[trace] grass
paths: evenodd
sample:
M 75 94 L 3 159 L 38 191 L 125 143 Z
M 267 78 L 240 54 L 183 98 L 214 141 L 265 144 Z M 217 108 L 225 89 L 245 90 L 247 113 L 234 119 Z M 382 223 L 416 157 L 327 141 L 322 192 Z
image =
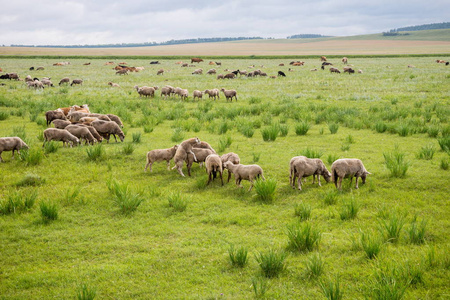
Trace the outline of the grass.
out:
M 342 299 L 343 295 L 343 292 L 340 285 L 340 280 L 337 276 L 333 282 L 330 278 L 326 280 L 320 281 L 319 285 L 324 296 L 329 300 L 338 300 Z
M 308 278 L 318 278 L 324 271 L 324 266 L 325 264 L 322 258 L 319 253 L 312 253 L 307 259 L 305 266 L 305 273 Z
M 360 207 L 360 206 L 357 201 L 353 197 L 348 201 L 344 202 L 339 212 L 340 218 L 342 220 L 351 220 L 356 218 L 358 214 Z
M 169 207 L 171 207 L 172 208 L 174 212 L 182 212 L 186 210 L 188 202 L 187 201 L 180 193 L 173 193 L 168 196 L 168 201 Z
M 259 201 L 263 203 L 272 203 L 275 199 L 275 194 L 277 186 L 277 181 L 273 179 L 261 180 L 263 179 L 258 179 L 254 181 L 254 187 L 256 194 L 256 196 Z
M 44 154 L 42 150 L 37 148 L 31 148 L 29 149 L 23 149 L 20 153 L 20 159 L 24 162 L 26 166 L 35 166 L 41 163 L 42 160 L 44 156 Z
M 274 141 L 275 141 L 278 136 L 280 129 L 278 124 L 271 124 L 273 125 L 261 129 L 261 134 L 263 138 L 263 140 L 267 142 Z
M 26 193 L 16 191 L 8 195 L 6 199 L 0 199 L 0 215 L 18 214 L 29 211 L 32 209 L 36 201 L 38 195 L 37 191 L 33 191 Z
M 436 150 L 432 144 L 424 146 L 423 146 L 420 151 L 417 155 L 417 158 L 421 159 L 430 160 L 432 159 L 434 155 Z
M 300 221 L 305 221 L 310 219 L 311 217 L 311 212 L 312 210 L 311 205 L 301 202 L 300 204 L 296 204 L 294 208 L 294 215 L 298 217 Z
M 296 223 L 288 226 L 287 227 L 288 244 L 287 248 L 294 252 L 306 252 L 311 251 L 318 248 L 322 235 L 321 231 L 317 229 L 312 227 L 311 223 L 305 223 L 302 225 Z
M 409 242 L 413 244 L 419 244 L 417 245 L 423 244 L 425 243 L 426 231 L 427 224 L 427 220 L 423 219 L 422 220 L 421 222 L 418 221 L 418 217 L 419 216 L 415 215 L 407 231 Z
M 233 244 L 230 247 L 228 251 L 230 261 L 232 265 L 232 266 L 242 268 L 246 266 L 248 262 L 248 251 L 245 247 L 241 247 L 235 248 Z
M 306 135 L 311 127 L 311 125 L 309 123 L 305 122 L 301 122 L 297 124 L 296 123 L 295 130 L 296 135 Z
M 256 260 L 260 268 L 263 275 L 268 278 L 272 278 L 279 277 L 280 273 L 284 271 L 286 267 L 285 262 L 286 257 L 287 259 L 287 253 L 283 251 L 279 250 L 270 249 L 265 252 L 259 253 L 256 256 Z
M 373 233 L 367 233 L 361 232 L 360 243 L 365 253 L 367 258 L 372 259 L 373 259 L 377 258 L 382 248 L 383 244 L 382 240 L 378 237 L 376 235 L 375 237 Z
M 301 151 L 300 155 L 305 156 L 308 158 L 319 158 L 323 155 L 323 151 L 322 151 L 308 147 L 307 148 Z
M 111 180 L 107 182 L 107 186 L 110 192 L 113 196 L 113 202 L 119 209 L 122 214 L 128 215 L 137 210 L 137 208 L 141 205 L 144 200 L 140 192 L 132 192 L 127 183 L 121 183 L 115 179 L 111 179 Z
M 45 200 L 47 201 L 41 201 L 39 204 L 41 215 L 42 221 L 47 224 L 58 219 L 59 214 L 58 211 L 58 207 L 56 203 L 49 200 Z
M 88 161 L 99 162 L 97 161 L 102 161 L 105 159 L 106 155 L 106 151 L 103 145 L 101 144 L 97 144 L 93 146 L 86 148 L 86 152 Z
M 84 283 L 78 287 L 77 294 L 77 300 L 91 300 L 95 299 L 96 295 L 96 289 L 91 287 L 88 285 Z
M 406 173 L 408 170 L 410 166 L 410 162 L 408 162 L 405 158 L 406 154 L 402 152 L 401 153 L 397 146 L 394 151 L 390 152 L 383 153 L 383 154 L 385 161 L 386 168 L 389 170 L 392 177 L 405 177 Z
M 382 300 L 397 300 L 404 299 L 409 282 L 404 279 L 401 273 L 400 267 L 393 265 L 382 266 L 379 269 L 375 271 L 373 277 L 371 290 L 369 294 L 371 299 Z
M 404 216 L 403 216 L 399 213 L 392 213 L 389 217 L 388 219 L 381 219 L 379 222 L 379 227 L 382 234 L 386 242 L 394 243 L 398 243 L 400 240 L 401 234 L 405 223 Z

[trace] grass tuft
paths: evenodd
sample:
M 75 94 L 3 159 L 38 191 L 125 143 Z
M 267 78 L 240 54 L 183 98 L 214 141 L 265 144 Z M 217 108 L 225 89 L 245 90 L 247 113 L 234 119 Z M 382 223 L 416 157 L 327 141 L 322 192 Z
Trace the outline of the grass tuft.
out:
M 336 134 L 339 128 L 339 124 L 335 123 L 329 123 L 328 126 L 329 129 L 331 134 Z
M 306 252 L 311 251 L 316 248 L 318 248 L 321 238 L 322 233 L 317 229 L 313 229 L 310 223 L 304 223 L 304 225 L 300 225 L 299 222 L 291 225 L 287 226 L 287 235 L 289 240 L 287 248 L 291 251 L 296 252 Z
M 306 135 L 309 130 L 311 126 L 309 123 L 302 121 L 304 122 L 297 123 L 295 127 L 295 131 L 296 135 Z
M 53 202 L 48 200 L 46 201 L 41 201 L 40 203 L 40 207 L 41 217 L 44 223 L 48 223 L 50 222 L 58 219 L 58 209 L 57 204 Z
M 127 183 L 121 183 L 114 179 L 110 179 L 107 183 L 107 186 L 110 192 L 113 196 L 113 202 L 119 209 L 121 213 L 126 215 L 131 213 L 135 211 L 140 205 L 144 200 L 142 197 L 141 193 L 135 193 L 131 191 Z
M 176 212 L 182 212 L 186 210 L 187 206 L 187 200 L 180 194 L 182 193 L 176 192 L 178 193 L 173 193 L 168 196 L 168 201 L 169 207 L 170 207 Z
M 95 162 L 104 160 L 106 156 L 106 152 L 103 145 L 101 144 L 97 144 L 93 146 L 86 148 L 87 157 L 88 161 L 93 161 Z
M 279 250 L 269 249 L 267 252 L 256 255 L 256 260 L 262 272 L 265 277 L 270 278 L 278 277 L 281 272 L 285 269 L 285 260 L 287 256 L 286 252 Z
M 405 158 L 405 153 L 400 152 L 397 146 L 396 146 L 393 152 L 383 153 L 384 158 L 385 160 L 385 164 L 387 168 L 390 172 L 392 177 L 404 177 L 406 173 L 410 166 L 410 164 Z
M 330 279 L 325 280 L 319 282 L 319 285 L 324 296 L 329 300 L 338 300 L 342 299 L 343 295 L 343 291 L 341 290 L 339 277 L 336 277 L 334 281 Z
M 233 244 L 231 244 L 229 249 L 228 252 L 230 261 L 232 265 L 232 266 L 242 268 L 248 263 L 248 250 L 244 247 L 235 248 Z
M 407 230 L 409 241 L 410 243 L 419 245 L 425 243 L 425 236 L 426 232 L 427 220 L 423 219 L 420 223 L 417 218 L 419 216 L 415 215 L 408 229 Z
M 352 197 L 352 199 L 344 204 L 339 212 L 340 218 L 342 220 L 349 220 L 354 219 L 356 218 L 360 208 L 360 206 L 356 200 Z
M 320 158 L 323 154 L 323 152 L 319 150 L 314 149 L 309 147 L 307 147 L 307 148 L 301 151 L 300 155 L 305 156 L 308 158 Z
M 312 209 L 310 205 L 306 203 L 301 202 L 299 205 L 298 202 L 295 206 L 295 210 L 294 212 L 295 216 L 299 217 L 300 221 L 305 221 L 310 219 L 311 217 L 311 213 Z
M 27 173 L 23 178 L 16 183 L 16 186 L 22 187 L 27 186 L 37 186 L 41 185 L 45 183 L 45 180 L 40 177 L 39 175 L 32 173 Z
M 77 300 L 91 300 L 95 299 L 96 295 L 96 289 L 88 286 L 87 284 L 82 284 L 78 287 L 77 294 Z
M 135 132 L 133 133 L 132 134 L 132 142 L 137 144 L 141 143 L 142 133 L 140 132 Z
M 432 144 L 424 146 L 423 146 L 417 155 L 417 158 L 420 159 L 430 160 L 432 159 L 434 155 L 436 150 Z
M 373 234 L 369 234 L 367 233 L 361 232 L 361 236 L 360 241 L 362 247 L 368 259 L 373 259 L 377 258 L 378 255 L 381 250 L 383 243 L 381 239 L 377 237 L 374 237 Z
M 308 278 L 317 278 L 323 273 L 325 264 L 322 258 L 319 253 L 314 253 L 307 258 L 305 272 Z
M 404 218 L 403 216 L 398 213 L 393 212 L 395 213 L 391 213 L 388 219 L 381 219 L 379 222 L 379 228 L 386 242 L 397 243 L 400 239 L 402 229 L 405 223 Z
M 268 179 L 266 180 L 258 179 L 254 181 L 254 188 L 256 192 L 257 199 L 262 202 L 265 203 L 271 203 L 273 202 L 275 198 L 275 194 L 277 185 L 277 181 L 274 179 Z

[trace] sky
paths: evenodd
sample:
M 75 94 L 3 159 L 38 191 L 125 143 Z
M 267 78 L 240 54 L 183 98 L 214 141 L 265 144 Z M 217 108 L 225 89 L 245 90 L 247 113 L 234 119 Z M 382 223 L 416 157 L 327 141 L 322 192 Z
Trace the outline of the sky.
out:
M 162 1 L 146 0 L 41 0 L 37 1 L 23 0 L 0 0 L 0 45 L 85 45 L 129 43 L 161 42 L 180 39 L 222 37 L 243 37 L 283 38 L 297 34 L 318 34 L 336 36 L 344 36 L 377 33 L 400 27 L 450 21 L 450 0 L 444 0 L 302 0 L 220 0 L 166 0 Z

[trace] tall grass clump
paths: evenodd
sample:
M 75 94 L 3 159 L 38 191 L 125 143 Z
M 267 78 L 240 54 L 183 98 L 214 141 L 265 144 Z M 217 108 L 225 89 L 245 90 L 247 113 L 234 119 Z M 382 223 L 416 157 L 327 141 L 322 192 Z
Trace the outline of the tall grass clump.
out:
M 81 195 L 81 188 L 79 187 L 74 187 L 72 188 L 68 188 L 66 191 L 62 200 L 62 203 L 66 205 L 70 205 L 74 203 L 76 201 L 77 197 Z
M 275 194 L 277 185 L 277 181 L 274 179 L 268 179 L 266 180 L 258 179 L 254 181 L 254 186 L 256 193 L 257 199 L 262 202 L 265 203 L 272 203 L 275 198 Z
M 53 153 L 57 152 L 57 151 L 59 147 L 58 143 L 55 141 L 49 141 L 44 144 L 44 153 L 47 154 Z M 41 134 L 40 136 L 42 136 Z
M 390 215 L 388 219 L 383 219 L 379 220 L 379 227 L 380 231 L 384 238 L 385 242 L 397 243 L 400 239 L 402 229 L 405 223 L 405 221 L 404 216 L 403 216 L 395 212 L 391 214 Z
M 32 166 L 40 164 L 43 158 L 44 154 L 42 150 L 38 148 L 31 148 L 29 149 L 23 149 L 20 153 L 20 159 L 28 166 Z
M 343 296 L 343 292 L 340 286 L 340 280 L 337 276 L 333 282 L 331 279 L 323 280 L 325 281 L 320 281 L 319 285 L 324 296 L 329 300 L 338 300 L 342 299 Z
M 173 193 L 168 196 L 168 201 L 169 207 L 170 207 L 176 212 L 182 212 L 186 210 L 187 206 L 187 201 L 179 192 L 177 193 Z
M 224 119 L 218 124 L 217 129 L 217 133 L 220 135 L 225 134 L 227 131 L 231 129 L 231 127 L 232 127 L 230 123 L 225 120 L 227 119 Z
M 16 126 L 12 128 L 12 135 L 10 136 L 15 136 L 19 137 L 23 140 L 25 141 L 26 137 L 26 130 L 25 125 L 21 126 Z
M 176 143 L 181 142 L 184 138 L 184 132 L 182 128 L 178 127 L 179 128 L 175 128 L 172 135 L 171 140 L 172 141 Z
M 100 161 L 104 160 L 106 156 L 106 152 L 102 144 L 96 144 L 96 145 L 86 148 L 87 157 L 88 161 Z
M 107 186 L 110 192 L 113 196 L 113 202 L 119 209 L 122 214 L 129 214 L 135 211 L 140 205 L 144 200 L 140 192 L 136 193 L 132 191 L 129 187 L 127 183 L 121 183 L 114 179 L 110 179 L 107 183 Z
M 419 216 L 415 215 L 407 231 L 409 242 L 413 244 L 419 244 L 417 245 L 424 244 L 425 242 L 426 228 L 427 224 L 427 220 L 423 219 L 422 220 L 421 222 L 418 221 L 417 217 Z
M 394 150 L 395 151 L 384 153 L 383 154 L 385 160 L 385 164 L 387 168 L 390 172 L 392 177 L 404 177 L 406 173 L 409 168 L 410 164 L 405 158 L 405 153 L 400 152 L 397 146 L 396 146 Z
M 8 195 L 6 199 L 0 200 L 0 214 L 7 215 L 12 214 L 16 214 L 27 211 L 31 210 L 35 203 L 37 198 L 38 194 L 36 190 L 26 193 L 15 192 L 9 195 Z
M 371 285 L 372 285 L 370 293 L 371 299 L 380 300 L 399 300 L 404 298 L 407 289 L 410 283 L 404 279 L 399 268 L 394 264 L 382 267 L 375 271 Z
M 435 149 L 433 145 L 431 144 L 429 145 L 423 146 L 417 155 L 417 158 L 420 159 L 431 160 L 433 157 L 435 153 Z
M 4 111 L 1 111 L 0 114 L 0 121 L 6 120 L 10 115 L 10 114 Z
M 135 132 L 133 133 L 132 134 L 132 139 L 133 143 L 141 143 L 142 133 L 140 132 Z
M 306 203 L 301 202 L 300 204 L 297 203 L 294 208 L 294 215 L 298 217 L 300 221 L 305 221 L 310 219 L 311 217 L 311 213 L 312 209 L 310 205 Z
M 261 153 L 259 152 L 254 152 L 252 153 L 253 161 L 254 162 L 258 162 L 260 158 Z
M 310 124 L 304 121 L 295 125 L 295 131 L 296 135 L 306 135 L 309 130 L 311 126 Z
M 440 168 L 443 170 L 448 170 L 449 168 L 449 159 L 447 158 L 442 158 L 440 162 Z
M 316 278 L 320 276 L 323 273 L 325 264 L 322 258 L 319 253 L 314 253 L 307 258 L 305 272 L 308 278 Z
M 287 256 L 286 252 L 279 250 L 270 249 L 266 252 L 257 254 L 255 258 L 261 270 L 263 275 L 268 278 L 273 278 L 278 276 L 285 268 L 285 260 Z
M 396 130 L 400 137 L 405 137 L 413 133 L 413 129 L 412 128 L 409 124 L 403 123 L 402 123 L 397 126 Z
M 328 154 L 327 157 L 327 163 L 330 165 L 335 161 L 340 158 L 340 156 L 336 154 Z
M 289 126 L 285 124 L 279 124 L 279 133 L 281 137 L 283 137 L 287 136 L 289 130 Z
M 331 134 L 336 134 L 339 128 L 339 124 L 335 123 L 329 123 L 328 126 L 329 129 Z
M 269 126 L 262 129 L 261 128 L 261 133 L 264 141 L 275 141 L 279 133 L 280 129 L 278 124 L 273 124 Z
M 218 148 L 219 152 L 222 152 L 232 144 L 232 138 L 229 136 L 225 137 L 220 138 Z
M 77 300 L 91 300 L 95 299 L 96 295 L 96 289 L 94 288 L 89 287 L 87 284 L 82 284 L 78 287 L 77 294 Z
M 322 194 L 323 196 L 324 203 L 327 205 L 333 205 L 337 203 L 338 197 L 338 191 L 334 190 L 330 190 L 328 191 L 327 191 Z
M 154 128 L 154 125 L 152 124 L 148 124 L 143 126 L 144 133 L 149 133 L 153 132 Z
M 41 217 L 44 223 L 48 223 L 50 222 L 58 219 L 58 208 L 55 202 L 53 202 L 48 200 L 46 201 L 41 201 L 39 206 L 40 206 Z
M 124 144 L 124 146 L 122 148 L 122 153 L 126 155 L 130 155 L 134 152 L 135 148 L 133 144 L 129 143 L 128 144 Z
M 427 129 L 428 136 L 432 138 L 437 138 L 438 134 L 439 136 L 440 128 L 436 126 L 429 126 Z
M 320 158 L 323 154 L 323 152 L 319 150 L 314 149 L 309 147 L 307 147 L 307 148 L 301 151 L 300 155 L 305 156 L 308 158 Z
M 352 197 L 351 200 L 348 201 L 344 203 L 339 212 L 340 218 L 342 220 L 347 220 L 354 219 L 356 218 L 360 208 L 360 206 L 356 200 Z
M 38 175 L 33 173 L 27 173 L 23 178 L 16 183 L 16 186 L 22 187 L 27 186 L 38 186 L 43 184 L 44 182 L 45 184 L 45 180 Z
M 321 238 L 322 233 L 318 229 L 312 228 L 311 223 L 305 223 L 302 225 L 299 223 L 295 223 L 287 226 L 288 245 L 287 247 L 290 251 L 297 252 L 306 252 L 311 251 L 316 248 L 318 248 Z
M 383 122 L 380 121 L 375 124 L 375 131 L 379 133 L 383 133 L 387 130 L 388 126 Z
M 265 297 L 265 295 L 269 288 L 268 280 L 264 277 L 253 277 L 252 280 L 252 286 L 255 296 L 256 299 L 261 299 Z
M 239 132 L 245 136 L 245 137 L 249 138 L 253 137 L 255 131 L 252 125 L 250 124 L 244 124 L 239 127 Z
M 373 233 L 367 233 L 361 232 L 361 235 L 360 240 L 361 246 L 365 253 L 368 259 L 375 259 L 378 255 L 382 248 L 383 244 L 382 240 L 378 237 L 374 236 Z
M 442 138 L 438 138 L 438 142 L 440 147 L 442 151 L 449 152 L 450 152 L 450 135 L 446 135 L 448 136 L 443 136 Z
M 248 250 L 244 247 L 235 248 L 233 244 L 231 244 L 229 249 L 228 252 L 230 261 L 232 265 L 232 266 L 242 268 L 248 263 Z

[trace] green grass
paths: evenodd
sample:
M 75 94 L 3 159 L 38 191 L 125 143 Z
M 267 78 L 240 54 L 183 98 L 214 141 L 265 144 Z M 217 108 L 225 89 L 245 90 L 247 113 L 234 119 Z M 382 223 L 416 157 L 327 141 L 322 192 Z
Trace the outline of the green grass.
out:
M 272 278 L 277 277 L 284 271 L 286 267 L 285 260 L 287 257 L 287 253 L 283 251 L 279 250 L 269 249 L 269 250 L 256 254 L 256 260 L 260 268 L 263 275 L 268 278 Z
M 110 192 L 113 196 L 113 203 L 118 207 L 120 212 L 125 215 L 130 214 L 136 210 L 141 205 L 144 200 L 140 192 L 133 192 L 127 183 L 121 183 L 115 179 L 111 179 L 111 180 L 107 182 L 107 186 Z
M 246 266 L 248 262 L 248 251 L 245 247 L 241 247 L 235 248 L 234 245 L 230 245 L 230 247 L 228 251 L 230 261 L 233 266 L 237 267 L 242 268 Z
M 263 203 L 272 203 L 275 199 L 275 194 L 277 186 L 277 181 L 273 179 L 261 180 L 263 179 L 258 179 L 254 181 L 254 189 L 256 193 L 256 196 L 259 201 Z
M 330 278 L 326 280 L 320 281 L 319 285 L 324 296 L 329 300 L 338 300 L 342 299 L 343 295 L 343 292 L 341 288 L 340 280 L 339 276 L 338 278 L 337 276 L 333 282 Z
M 41 215 L 42 221 L 47 224 L 58 219 L 59 214 L 58 212 L 59 210 L 57 205 L 55 202 L 48 200 L 44 201 L 41 201 L 39 204 Z
M 287 248 L 294 252 L 306 252 L 311 251 L 319 247 L 322 235 L 321 231 L 311 225 L 311 223 L 303 223 L 305 224 L 294 223 L 294 224 L 287 226 L 288 245 Z
M 192 71 L 175 64 L 176 59 L 160 58 L 161 66 L 149 65 L 149 59 L 132 57 L 90 58 L 91 66 L 83 66 L 87 58 L 32 58 L 26 59 L 0 58 L 0 66 L 5 70 L 17 71 L 22 78 L 30 73 L 29 66 L 43 65 L 46 69 L 43 75 L 57 82 L 65 76 L 85 79 L 82 87 L 57 87 L 36 91 L 27 89 L 23 81 L 2 81 L 8 85 L 0 87 L 0 112 L 8 112 L 9 118 L 0 121 L 0 137 L 11 136 L 13 132 L 24 135 L 30 148 L 44 152 L 40 138 L 45 127 L 38 125 L 47 110 L 87 103 L 93 112 L 115 114 L 121 117 L 127 137 L 124 143 L 100 143 L 104 151 L 101 160 L 89 161 L 87 151 L 97 146 L 59 147 L 56 152 L 45 154 L 37 165 L 28 165 L 16 154 L 13 160 L 11 151 L 3 151 L 0 166 L 0 202 L 17 193 L 23 196 L 36 191 L 38 196 L 32 207 L 19 213 L 0 214 L 0 266 L 0 295 L 6 299 L 75 299 L 81 283 L 96 291 L 95 299 L 221 299 L 251 299 L 255 297 L 270 299 L 324 299 L 318 280 L 339 275 L 341 289 L 347 299 L 371 299 L 375 271 L 383 264 L 392 261 L 412 264 L 401 278 L 411 278 L 411 284 L 405 291 L 404 299 L 442 299 L 448 292 L 448 219 L 448 170 L 440 166 L 442 160 L 448 164 L 449 156 L 441 147 L 449 133 L 448 67 L 434 62 L 447 56 L 360 57 L 348 54 L 350 63 L 365 73 L 348 76 L 308 70 L 321 66 L 318 57 L 294 57 L 230 59 L 224 57 L 218 70 L 250 69 L 251 64 L 273 76 L 279 70 L 288 70 L 290 60 L 305 60 L 306 66 L 297 68 L 285 78 L 240 78 L 223 82 L 207 75 L 192 77 Z M 256 163 L 262 167 L 266 178 L 276 181 L 276 197 L 269 206 L 256 201 L 256 192 L 237 188 L 234 181 L 224 185 L 206 185 L 207 177 L 205 170 L 194 163 L 191 176 L 181 177 L 176 170 L 167 170 L 165 161 L 154 163 L 152 172 L 144 172 L 145 155 L 149 150 L 173 147 L 172 136 L 176 128 L 181 128 L 182 140 L 196 136 L 212 145 L 219 155 L 229 152 L 237 152 L 243 165 Z M 336 158 L 360 158 L 371 175 L 357 191 L 347 178 L 341 191 L 337 191 L 334 184 L 311 185 L 312 177 L 307 178 L 309 189 L 300 192 L 289 187 L 289 160 L 308 148 L 320 154 L 328 169 Z M 266 280 L 254 255 L 273 249 L 286 249 L 289 241 L 286 231 L 287 225 L 298 222 L 322 231 L 320 245 L 311 252 L 290 251 L 282 263 L 287 267 L 277 277 Z M 152 99 L 140 98 L 132 87 L 136 85 L 163 86 L 167 84 L 186 88 L 190 91 L 216 88 L 237 89 L 239 102 L 226 103 L 225 99 L 216 100 L 182 101 L 176 98 L 161 99 L 159 93 Z M 145 200 L 131 213 L 122 213 L 106 183 L 112 178 L 127 185 L 130 192 Z M 391 153 L 395 144 L 410 165 L 403 179 L 392 175 L 386 167 L 383 153 Z M 398 211 L 405 215 L 398 243 L 386 242 L 385 229 L 380 231 L 381 220 L 389 221 L 392 214 Z M 309 254 L 317 251 L 325 265 L 322 274 L 310 281 L 304 277 Z M 360 243 L 361 231 L 381 240 L 383 246 L 375 257 L 370 260 Z M 231 244 L 248 250 L 248 261 L 244 268 L 234 268 L 230 262 L 227 250 Z M 119 77 L 105 62 L 111 61 L 146 67 L 143 71 Z M 45 224 L 42 220 L 39 203 L 49 200 L 57 204 L 58 219 Z M 356 218 L 343 221 L 340 214 L 344 202 L 354 198 L 360 207 Z M 261 129 L 275 125 L 289 128 L 285 137 L 280 131 L 275 141 L 263 141 Z M 168 203 L 171 193 L 179 193 L 188 205 L 184 211 L 178 213 Z M 420 159 L 415 156 L 426 145 L 433 145 L 436 152 L 431 160 Z M 410 242 L 410 232 L 418 233 L 423 220 L 427 220 L 423 243 Z M 400 123 L 408 124 L 412 129 L 409 135 L 402 137 L 395 130 Z M 296 135 L 296 125 L 303 122 L 311 125 L 306 135 Z M 224 135 L 218 134 L 219 125 L 225 119 L 229 127 Z M 338 133 L 330 134 L 327 123 L 339 124 Z M 53 68 L 52 63 L 68 59 L 72 64 Z M 375 127 L 376 122 L 383 122 L 387 129 L 380 134 Z M 110 81 L 118 82 L 122 88 L 113 90 L 106 85 Z M 335 56 L 328 59 L 341 69 L 340 57 Z M 156 76 L 156 68 L 164 68 L 167 72 L 164 77 Z M 132 143 L 132 135 L 141 132 L 140 143 Z M 429 127 L 440 128 L 437 137 L 429 134 Z M 343 153 L 341 145 L 352 141 L 350 148 Z M 134 151 L 126 155 L 123 149 L 133 144 Z M 254 277 L 258 278 L 256 294 L 251 284 Z M 415 229 L 411 229 L 414 215 L 418 215 Z M 211 57 L 197 67 L 205 69 Z M 406 68 L 413 63 L 417 68 Z

